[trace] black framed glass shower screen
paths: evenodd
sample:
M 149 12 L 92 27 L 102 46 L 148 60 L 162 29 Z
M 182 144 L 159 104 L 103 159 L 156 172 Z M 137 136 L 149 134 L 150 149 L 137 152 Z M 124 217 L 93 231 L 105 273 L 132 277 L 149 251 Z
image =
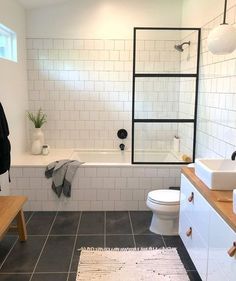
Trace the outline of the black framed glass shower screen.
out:
M 195 97 L 196 81 L 195 77 L 137 77 L 135 80 L 135 90 L 134 113 L 134 119 L 140 119 L 194 119 L 195 107 Z
M 194 126 L 193 122 L 164 122 L 154 123 L 141 122 L 135 123 L 134 130 L 134 162 L 139 163 L 149 163 L 154 164 L 167 163 L 173 163 L 171 164 L 191 162 L 193 158 L 193 144 Z M 175 137 L 181 135 L 181 138 L 177 138 Z M 181 151 L 185 151 L 185 154 L 182 154 Z
M 192 162 L 195 158 L 197 106 L 199 67 L 200 39 L 200 29 L 196 28 L 152 28 L 138 27 L 134 29 L 133 54 L 132 124 L 132 164 L 180 164 Z M 179 142 L 179 150 L 176 152 L 176 146 Z
M 189 73 L 197 73 L 197 60 L 198 38 L 198 31 L 194 29 L 187 30 L 183 29 L 142 29 L 136 28 L 136 73 L 140 74 L 144 73 L 148 74 L 153 73 L 165 74 L 172 73 L 180 73 L 184 74 Z

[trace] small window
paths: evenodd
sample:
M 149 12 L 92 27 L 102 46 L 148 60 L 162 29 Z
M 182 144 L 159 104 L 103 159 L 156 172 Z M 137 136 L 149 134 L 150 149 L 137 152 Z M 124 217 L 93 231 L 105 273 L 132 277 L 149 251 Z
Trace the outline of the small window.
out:
M 0 58 L 6 59 L 17 62 L 17 46 L 16 33 L 11 30 L 5 26 L 1 24 L 0 25 Z

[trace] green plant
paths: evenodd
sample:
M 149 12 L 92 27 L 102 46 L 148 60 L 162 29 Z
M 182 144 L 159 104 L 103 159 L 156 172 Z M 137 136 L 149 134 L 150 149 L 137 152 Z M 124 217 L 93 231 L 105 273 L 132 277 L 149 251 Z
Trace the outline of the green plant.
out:
M 28 117 L 30 121 L 32 121 L 35 127 L 36 128 L 40 128 L 47 122 L 46 117 L 47 117 L 45 113 L 44 115 L 42 112 L 42 109 L 40 108 L 36 114 L 35 114 L 31 112 L 26 112 L 28 113 Z

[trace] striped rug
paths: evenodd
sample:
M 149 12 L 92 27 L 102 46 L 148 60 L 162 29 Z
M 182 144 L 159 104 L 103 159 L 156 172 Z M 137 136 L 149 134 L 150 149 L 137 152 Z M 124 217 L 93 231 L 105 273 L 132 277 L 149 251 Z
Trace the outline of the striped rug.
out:
M 79 263 L 76 281 L 190 281 L 184 267 L 175 248 L 170 248 L 168 249 L 117 249 L 82 249 Z

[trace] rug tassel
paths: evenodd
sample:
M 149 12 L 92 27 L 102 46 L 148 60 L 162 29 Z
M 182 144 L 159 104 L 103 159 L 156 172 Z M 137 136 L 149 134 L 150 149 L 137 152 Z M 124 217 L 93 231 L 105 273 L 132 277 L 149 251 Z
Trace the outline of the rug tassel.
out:
M 153 247 L 145 247 L 129 248 L 106 248 L 96 247 L 98 248 L 92 247 L 82 247 L 76 250 L 79 251 L 83 251 L 81 250 L 90 251 L 145 251 L 158 250 L 175 249 L 176 251 L 176 248 L 166 247 L 168 248 L 161 247 L 163 248 Z

